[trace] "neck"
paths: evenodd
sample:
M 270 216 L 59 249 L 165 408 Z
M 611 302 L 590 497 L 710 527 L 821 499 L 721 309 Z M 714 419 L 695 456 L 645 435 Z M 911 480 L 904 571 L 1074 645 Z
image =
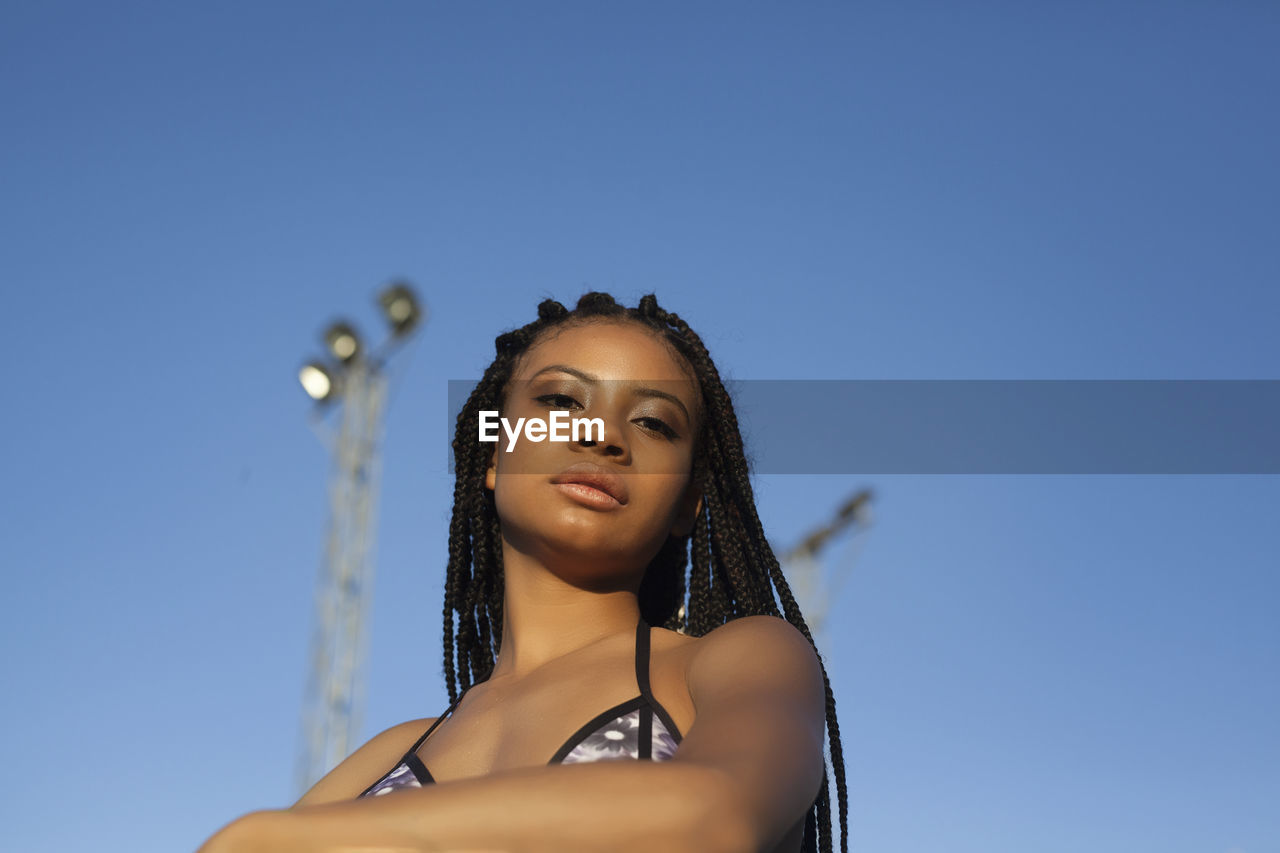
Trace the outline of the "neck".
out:
M 637 593 L 634 589 L 589 590 L 573 585 L 529 555 L 517 552 L 504 544 L 504 597 L 501 647 L 490 679 L 518 679 L 545 664 L 622 633 L 633 635 L 640 617 Z

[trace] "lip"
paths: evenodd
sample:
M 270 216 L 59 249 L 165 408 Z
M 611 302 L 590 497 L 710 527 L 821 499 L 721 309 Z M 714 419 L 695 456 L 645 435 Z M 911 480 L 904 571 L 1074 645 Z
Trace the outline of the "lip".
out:
M 586 462 L 581 462 L 570 466 L 555 476 L 551 482 L 558 485 L 575 484 L 586 486 L 604 493 L 621 505 L 628 503 L 628 492 L 624 479 L 617 474 L 597 464 Z

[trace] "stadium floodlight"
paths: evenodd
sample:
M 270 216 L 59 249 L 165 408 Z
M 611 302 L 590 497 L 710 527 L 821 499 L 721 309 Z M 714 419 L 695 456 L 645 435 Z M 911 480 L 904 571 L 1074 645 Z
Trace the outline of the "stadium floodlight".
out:
M 308 395 L 317 402 L 323 402 L 332 398 L 337 392 L 337 384 L 333 375 L 327 366 L 317 361 L 312 361 L 303 366 L 299 372 L 299 381 Z
M 334 356 L 345 364 L 349 364 L 359 356 L 361 349 L 359 338 L 353 326 L 344 321 L 339 321 L 332 324 L 324 335 L 324 342 Z
M 422 310 L 419 302 L 411 288 L 403 282 L 396 282 L 384 289 L 379 295 L 378 300 L 395 337 L 404 337 L 411 333 L 421 320 Z
M 393 279 L 376 297 L 391 333 L 376 345 L 361 338 L 348 318 L 335 317 L 321 337 L 328 354 L 307 363 L 298 374 L 304 389 L 316 402 L 308 421 L 331 453 L 329 494 L 330 513 L 313 604 L 315 610 L 297 768 L 299 795 L 311 789 L 317 781 L 348 756 L 361 731 L 365 692 L 365 653 L 369 604 L 375 571 L 374 553 L 384 420 L 387 395 L 389 355 L 418 331 L 427 312 L 407 282 Z M 336 437 L 323 424 L 335 411 L 339 415 Z

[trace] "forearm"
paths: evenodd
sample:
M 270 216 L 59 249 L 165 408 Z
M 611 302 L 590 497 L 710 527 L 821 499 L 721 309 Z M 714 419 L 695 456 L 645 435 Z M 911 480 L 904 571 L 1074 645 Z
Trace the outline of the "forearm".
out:
M 719 770 L 685 762 L 646 762 L 642 761 L 560 765 L 524 769 L 355 800 L 256 815 L 264 841 L 261 849 L 288 853 L 313 853 L 378 849 L 405 851 L 505 851 L 509 853 L 561 853 L 565 851 L 698 851 L 747 851 L 745 823 L 735 811 L 728 781 Z

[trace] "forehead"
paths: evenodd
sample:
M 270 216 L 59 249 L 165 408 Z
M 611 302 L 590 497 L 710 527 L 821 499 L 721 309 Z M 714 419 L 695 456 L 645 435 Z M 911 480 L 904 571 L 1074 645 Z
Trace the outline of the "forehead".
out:
M 553 330 L 526 351 L 513 378 L 517 380 L 528 379 L 548 365 L 558 364 L 570 366 L 606 381 L 629 380 L 655 380 L 690 383 L 694 376 L 682 357 L 657 335 L 633 323 L 603 322 L 597 321 Z

